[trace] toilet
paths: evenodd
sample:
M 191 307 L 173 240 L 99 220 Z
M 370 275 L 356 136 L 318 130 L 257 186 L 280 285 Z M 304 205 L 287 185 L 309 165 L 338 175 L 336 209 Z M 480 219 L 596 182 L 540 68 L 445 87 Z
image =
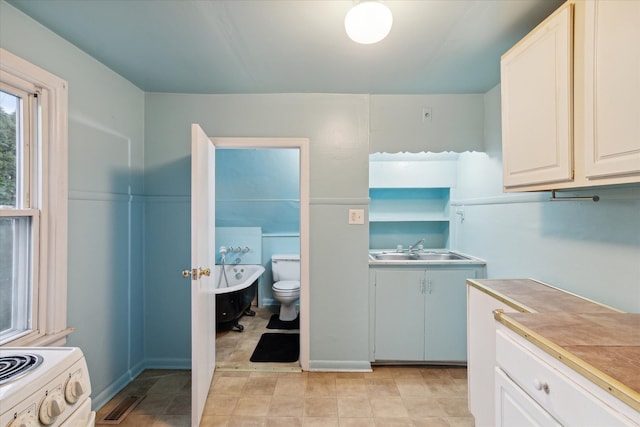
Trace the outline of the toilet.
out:
M 274 298 L 281 303 L 279 319 L 283 321 L 291 321 L 297 318 L 296 302 L 300 297 L 300 259 L 299 255 L 292 255 L 274 254 L 272 257 L 272 273 L 274 282 L 272 290 Z

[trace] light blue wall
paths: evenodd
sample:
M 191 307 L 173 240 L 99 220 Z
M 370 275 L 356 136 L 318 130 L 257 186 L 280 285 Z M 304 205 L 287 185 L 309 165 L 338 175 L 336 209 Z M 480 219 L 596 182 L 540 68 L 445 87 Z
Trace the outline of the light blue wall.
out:
M 141 370 L 144 359 L 143 336 L 143 281 L 142 260 L 144 101 L 143 92 L 98 62 L 1 0 L 0 5 L 0 46 L 66 80 L 69 85 L 69 168 L 68 325 L 76 330 L 69 337 L 67 345 L 80 347 L 84 351 L 90 372 L 95 408 L 100 406 Z
M 575 293 L 630 312 L 640 312 L 640 186 L 622 186 L 584 190 L 581 194 L 599 194 L 600 202 L 549 202 L 549 192 L 524 194 L 502 194 L 502 175 L 500 121 L 500 89 L 496 87 L 485 95 L 485 139 L 487 153 L 466 153 L 460 156 L 458 186 L 452 193 L 452 211 L 464 208 L 465 218 L 462 224 L 452 212 L 453 248 L 487 259 L 487 273 L 489 278 L 528 277 L 535 278 Z
M 348 208 L 368 209 L 368 140 L 369 96 L 363 95 L 291 94 L 255 95 L 219 95 L 147 94 L 145 106 L 145 190 L 147 195 L 146 214 L 146 268 L 147 288 L 153 286 L 153 291 L 146 292 L 146 327 L 145 341 L 148 359 L 159 363 L 188 363 L 190 355 L 190 325 L 189 288 L 179 279 L 179 272 L 189 264 L 190 123 L 199 123 L 209 136 L 286 137 L 305 137 L 310 139 L 310 228 L 311 254 L 310 313 L 311 335 L 310 350 L 312 367 L 368 365 L 368 266 L 367 261 L 368 227 L 348 225 Z M 342 315 L 327 316 L 328 311 Z

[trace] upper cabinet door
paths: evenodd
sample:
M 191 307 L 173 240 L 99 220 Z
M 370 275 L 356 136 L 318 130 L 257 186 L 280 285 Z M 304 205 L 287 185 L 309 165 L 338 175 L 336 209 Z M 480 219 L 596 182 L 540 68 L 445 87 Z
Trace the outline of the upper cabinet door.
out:
M 616 0 L 596 1 L 586 1 L 585 18 L 585 119 L 584 123 L 585 141 L 585 172 L 588 179 L 611 177 L 640 172 L 640 1 Z
M 573 4 L 567 3 L 555 12 L 519 43 L 502 56 L 501 71 L 504 186 L 509 187 L 536 184 L 569 181 L 573 178 L 572 64 L 573 60 Z

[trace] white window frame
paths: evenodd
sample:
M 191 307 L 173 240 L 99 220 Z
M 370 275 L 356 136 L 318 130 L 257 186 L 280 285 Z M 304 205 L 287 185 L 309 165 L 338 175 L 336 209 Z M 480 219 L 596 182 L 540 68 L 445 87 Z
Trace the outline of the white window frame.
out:
M 1 48 L 0 49 L 0 80 L 17 88 L 26 83 L 37 89 L 40 106 L 40 130 L 36 169 L 31 175 L 35 180 L 38 190 L 32 200 L 31 207 L 39 210 L 39 215 L 35 215 L 34 227 L 39 227 L 33 250 L 37 252 L 35 269 L 38 273 L 34 284 L 33 303 L 34 310 L 30 332 L 4 344 L 14 346 L 34 346 L 65 345 L 66 336 L 74 330 L 67 327 L 67 244 L 68 192 L 68 90 L 66 81 Z

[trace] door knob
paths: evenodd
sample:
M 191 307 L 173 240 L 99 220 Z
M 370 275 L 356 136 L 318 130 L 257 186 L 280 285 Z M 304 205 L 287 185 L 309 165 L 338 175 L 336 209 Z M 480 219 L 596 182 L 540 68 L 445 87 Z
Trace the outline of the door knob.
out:
M 204 268 L 203 270 L 202 266 L 199 270 L 199 275 L 202 276 L 210 276 L 211 272 L 212 271 L 208 268 Z

